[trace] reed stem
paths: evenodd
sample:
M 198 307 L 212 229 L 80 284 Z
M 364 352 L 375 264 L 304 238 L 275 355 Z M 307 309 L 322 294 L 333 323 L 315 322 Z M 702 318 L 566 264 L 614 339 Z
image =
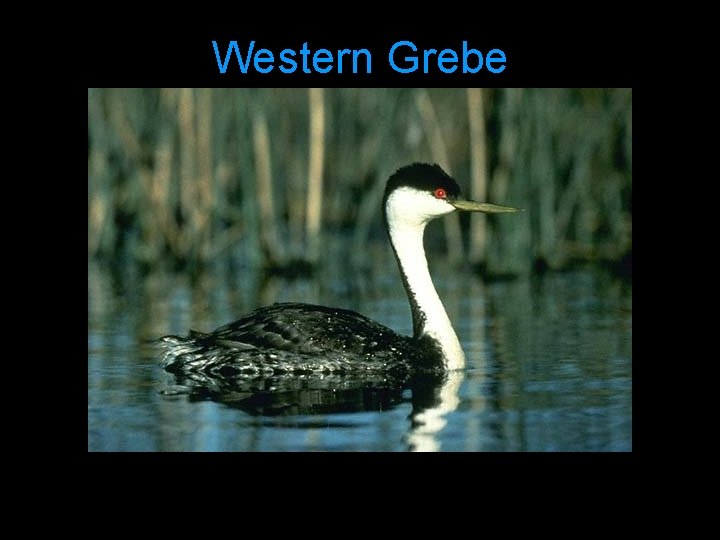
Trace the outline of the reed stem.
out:
M 307 255 L 310 262 L 314 263 L 318 260 L 320 244 L 320 232 L 322 212 L 323 174 L 325 139 L 325 111 L 323 89 L 319 88 L 310 88 L 309 93 L 310 128 L 309 145 L 308 178 L 308 187 L 306 217 L 306 225 Z
M 471 186 L 471 196 L 475 201 L 487 201 L 487 156 L 485 126 L 485 117 L 483 101 L 483 90 L 479 88 L 468 88 L 467 93 L 470 140 Z M 487 244 L 486 229 L 487 224 L 485 215 L 481 213 L 472 213 L 470 217 L 470 234 L 469 261 L 474 264 L 480 264 L 484 262 L 486 245 Z

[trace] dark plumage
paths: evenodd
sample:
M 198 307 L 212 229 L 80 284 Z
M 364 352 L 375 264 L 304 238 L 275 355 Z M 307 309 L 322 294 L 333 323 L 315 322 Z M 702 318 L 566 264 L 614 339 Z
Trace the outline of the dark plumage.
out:
M 460 188 L 456 181 L 450 176 L 437 164 L 415 163 L 399 169 L 389 178 L 385 189 L 382 207 L 385 208 L 385 203 L 390 193 L 399 187 L 405 186 L 424 191 L 432 192 L 437 188 L 443 188 L 447 191 L 448 198 L 457 198 L 460 194 Z
M 430 339 L 415 339 L 402 335 L 354 311 L 300 303 L 278 303 L 257 309 L 239 320 L 223 326 L 208 334 L 192 331 L 188 337 L 168 336 L 161 339 L 169 346 L 164 360 L 167 371 L 198 371 L 221 376 L 240 374 L 255 375 L 269 375 L 281 373 L 340 373 L 354 371 L 374 372 L 391 371 L 399 374 L 416 370 L 443 370 L 441 356 L 434 341 Z

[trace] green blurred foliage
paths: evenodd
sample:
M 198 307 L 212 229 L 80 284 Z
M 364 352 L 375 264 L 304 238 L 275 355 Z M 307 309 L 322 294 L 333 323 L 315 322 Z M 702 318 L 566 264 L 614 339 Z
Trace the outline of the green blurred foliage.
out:
M 467 219 L 447 222 L 447 250 L 464 253 L 480 232 L 489 238 L 472 260 L 491 275 L 522 274 L 539 267 L 562 268 L 576 261 L 620 261 L 632 252 L 632 89 L 483 89 L 480 125 L 484 127 L 484 141 L 470 145 L 470 112 L 467 89 L 324 89 L 321 112 L 310 102 L 308 89 L 220 89 L 88 89 L 88 247 L 89 257 L 157 264 L 167 261 L 202 264 L 238 248 L 250 265 L 294 264 L 304 259 L 309 241 L 306 229 L 310 152 L 323 148 L 321 227 L 318 235 L 348 233 L 348 257 L 355 257 L 369 239 L 385 240 L 380 221 L 380 202 L 386 178 L 397 168 L 414 161 L 439 161 L 469 194 L 483 193 L 488 201 L 524 208 L 522 215 L 490 217 L 472 229 Z M 322 114 L 322 140 L 311 144 L 310 117 Z

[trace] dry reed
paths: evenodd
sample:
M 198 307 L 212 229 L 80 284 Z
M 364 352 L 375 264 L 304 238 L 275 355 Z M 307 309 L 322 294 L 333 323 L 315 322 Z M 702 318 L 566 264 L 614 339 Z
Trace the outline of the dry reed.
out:
M 456 261 L 464 258 L 461 232 L 469 238 L 469 258 L 493 275 L 528 273 L 539 264 L 558 269 L 579 260 L 619 260 L 632 249 L 632 89 L 498 89 L 88 89 L 88 256 L 113 260 L 120 256 L 151 264 L 173 261 L 205 264 L 230 250 L 238 250 L 249 264 L 282 265 L 301 258 L 315 264 L 323 257 L 323 235 L 352 232 L 348 259 L 361 263 L 363 245 L 372 238 L 381 238 L 379 203 L 386 177 L 398 167 L 413 161 L 436 161 L 446 168 L 472 197 L 525 208 L 526 212 L 508 220 L 474 215 L 465 232 L 458 218 L 445 220 L 445 252 Z

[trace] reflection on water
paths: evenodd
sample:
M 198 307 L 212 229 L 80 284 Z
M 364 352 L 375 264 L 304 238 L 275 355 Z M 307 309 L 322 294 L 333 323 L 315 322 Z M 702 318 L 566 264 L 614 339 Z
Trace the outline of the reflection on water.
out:
M 267 281 L 233 261 L 219 262 L 217 268 L 192 282 L 184 275 L 154 274 L 142 278 L 126 268 L 116 274 L 100 266 L 90 265 L 88 280 L 88 450 L 170 450 L 271 451 L 360 450 L 383 451 L 624 451 L 632 449 L 632 285 L 597 271 L 573 272 L 485 284 L 470 272 L 445 266 L 440 256 L 430 259 L 438 288 L 469 359 L 467 369 L 443 377 L 402 382 L 332 376 L 309 378 L 270 378 L 237 385 L 179 379 L 159 368 L 157 351 L 143 343 L 166 333 L 183 334 L 190 328 L 209 330 L 259 306 L 277 301 L 305 301 L 354 309 L 404 333 L 411 333 L 409 310 L 394 263 L 385 249 L 368 250 L 372 272 L 353 270 L 339 265 L 327 268 L 317 279 Z
M 167 395 L 187 394 L 191 400 L 196 401 L 210 399 L 241 410 L 253 416 L 274 416 L 309 415 L 388 410 L 401 402 L 403 390 L 436 384 L 436 380 L 404 381 L 388 379 L 376 375 L 348 374 L 286 374 L 246 379 L 222 380 L 196 373 L 179 373 L 175 375 L 177 384 L 162 391 Z
M 186 394 L 190 401 L 211 400 L 243 411 L 251 416 L 272 416 L 323 415 L 373 411 L 387 411 L 406 401 L 403 397 L 409 395 L 412 408 L 410 416 L 411 421 L 407 438 L 410 450 L 435 451 L 440 449 L 436 436 L 446 424 L 445 415 L 457 408 L 459 401 L 458 393 L 465 371 L 456 371 L 445 374 L 420 374 L 408 379 L 395 379 L 378 374 L 367 375 L 359 374 L 287 374 L 264 377 L 221 379 L 196 373 L 179 373 L 175 375 L 175 384 L 161 390 L 165 395 L 174 396 Z
M 407 436 L 410 451 L 439 451 L 441 448 L 439 440 L 440 433 L 447 423 L 447 415 L 457 409 L 459 402 L 459 389 L 464 377 L 464 371 L 454 371 L 448 373 L 438 384 L 414 393 L 413 398 L 412 424 Z

